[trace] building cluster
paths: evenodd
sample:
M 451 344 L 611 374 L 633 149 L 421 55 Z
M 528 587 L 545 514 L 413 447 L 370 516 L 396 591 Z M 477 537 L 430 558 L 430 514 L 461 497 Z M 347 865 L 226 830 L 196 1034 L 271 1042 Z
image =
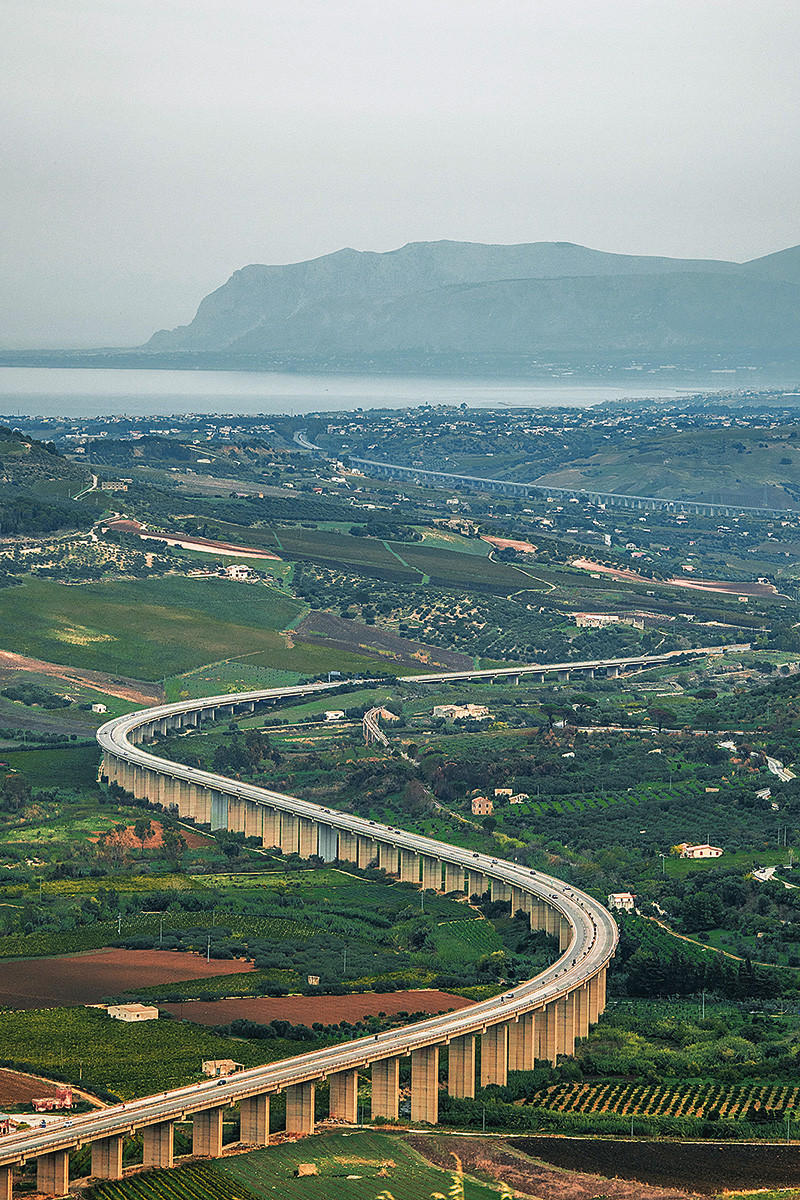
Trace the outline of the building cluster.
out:
M 469 703 L 462 705 L 453 704 L 434 706 L 432 714 L 434 718 L 441 718 L 453 721 L 462 720 L 492 720 L 492 715 L 487 706 Z

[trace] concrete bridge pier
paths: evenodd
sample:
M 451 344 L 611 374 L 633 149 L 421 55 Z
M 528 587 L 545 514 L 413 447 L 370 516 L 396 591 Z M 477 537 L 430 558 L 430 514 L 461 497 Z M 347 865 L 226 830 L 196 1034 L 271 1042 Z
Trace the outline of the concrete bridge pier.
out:
M 535 1037 L 536 1029 L 536 1017 L 531 1013 L 520 1015 L 519 1020 L 508 1023 L 508 1069 L 518 1071 L 528 1071 L 533 1069 L 536 1055 Z
M 440 860 L 431 856 L 426 855 L 422 855 L 422 887 L 425 891 L 429 889 L 440 891 L 442 887 L 442 865 Z
M 13 1165 L 8 1165 L 0 1166 L 0 1200 L 13 1200 Z
M 493 1083 L 504 1087 L 507 1083 L 508 1057 L 508 1023 L 489 1026 L 481 1036 L 481 1066 L 480 1070 L 481 1088 Z
M 217 1158 L 222 1156 L 223 1118 L 223 1107 L 219 1106 L 195 1112 L 193 1116 L 192 1150 L 193 1156 Z
M 261 806 L 249 800 L 244 800 L 244 833 L 248 837 L 254 836 L 260 839 L 262 835 L 262 819 Z
M 310 818 L 298 817 L 298 831 L 299 853 L 301 858 L 306 859 L 317 854 L 318 848 L 318 836 L 316 823 Z
M 286 856 L 299 852 L 299 819 L 295 814 L 288 812 L 281 812 L 280 850 Z
M 395 1056 L 385 1059 L 378 1060 L 372 1063 L 371 1074 L 372 1082 L 371 1119 L 384 1118 L 394 1121 L 398 1119 L 399 1111 L 399 1058 Z
M 357 856 L 356 860 L 357 866 L 361 869 L 367 868 L 377 856 L 377 842 L 372 838 L 359 835 L 356 840 L 357 842 Z
M 396 876 L 399 874 L 399 853 L 397 847 L 389 843 L 383 842 L 378 842 L 378 860 L 380 868 L 385 871 L 387 875 Z
M 558 914 L 559 918 L 558 932 L 559 938 L 559 947 L 562 952 L 566 950 L 569 946 L 573 937 L 573 930 L 571 925 L 565 916 Z
M 482 896 L 486 890 L 486 877 L 480 872 L 469 869 L 467 871 L 467 892 L 468 896 L 476 895 Z
M 145 1126 L 142 1131 L 143 1135 L 143 1163 L 144 1167 L 162 1168 L 173 1167 L 174 1158 L 173 1121 L 164 1121 Z
M 569 670 L 564 669 L 558 671 L 558 678 L 559 682 L 568 682 L 570 678 L 570 674 Z
M 543 1008 L 540 1036 L 539 1054 L 540 1058 L 549 1062 L 554 1066 L 556 1065 L 558 1051 L 557 1044 L 557 1001 L 552 1001 Z
M 281 847 L 281 814 L 279 810 L 265 806 L 260 806 L 262 810 L 262 845 L 266 848 Z
M 446 862 L 444 869 L 444 890 L 446 893 L 457 892 L 463 893 L 464 889 L 464 869 L 456 864 Z
M 419 860 L 417 854 L 412 850 L 400 849 L 400 881 L 418 884 L 420 876 Z
M 352 1124 L 356 1123 L 358 1115 L 357 1109 L 358 1075 L 357 1070 L 347 1070 L 332 1074 L 329 1078 L 330 1117 L 346 1121 Z
M 66 1149 L 40 1155 L 37 1159 L 37 1192 L 60 1197 L 66 1195 L 69 1190 L 69 1153 Z
M 261 1094 L 242 1099 L 240 1106 L 240 1139 L 243 1143 L 255 1146 L 267 1146 L 269 1142 L 270 1094 Z
M 92 1142 L 91 1149 L 91 1174 L 94 1178 L 117 1180 L 121 1179 L 123 1174 L 123 1139 L 122 1135 L 111 1135 Z
M 339 844 L 339 860 L 357 864 L 358 858 L 358 840 L 356 835 L 347 830 L 339 830 L 338 844 Z
M 448 1048 L 448 1090 L 451 1097 L 474 1098 L 475 1092 L 475 1035 L 465 1035 L 451 1039 Z
M 312 1134 L 314 1130 L 315 1118 L 314 1108 L 315 1104 L 315 1085 L 313 1081 L 307 1081 L 297 1084 L 288 1086 L 285 1093 L 286 1099 L 286 1131 L 292 1133 Z
M 230 832 L 245 832 L 245 808 L 246 802 L 240 797 L 229 795 L 227 798 L 227 827 Z
M 411 1120 L 431 1124 L 438 1124 L 438 1082 L 439 1046 L 429 1046 L 412 1051 L 411 1058 Z
M 229 827 L 229 797 L 227 793 L 223 793 L 215 790 L 205 789 L 208 793 L 210 797 L 210 826 L 213 831 L 222 829 L 226 831 Z
M 338 831 L 332 826 L 321 824 L 318 828 L 318 852 L 323 861 L 328 862 L 333 862 L 338 856 Z

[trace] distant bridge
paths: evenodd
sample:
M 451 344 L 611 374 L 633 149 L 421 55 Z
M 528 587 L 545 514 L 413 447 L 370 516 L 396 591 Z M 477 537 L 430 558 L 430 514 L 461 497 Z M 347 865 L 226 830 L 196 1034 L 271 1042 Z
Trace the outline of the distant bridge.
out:
M 482 491 L 513 497 L 551 497 L 569 501 L 573 500 L 640 511 L 661 511 L 713 517 L 759 516 L 774 519 L 799 518 L 800 510 L 752 506 L 692 499 L 679 499 L 607 492 L 584 488 L 561 488 L 538 482 L 523 482 L 462 474 L 350 456 L 348 460 L 365 474 L 431 486 L 445 486 L 455 490 Z M 295 443 L 305 449 L 330 458 L 328 452 L 311 441 L 302 430 L 294 434 Z

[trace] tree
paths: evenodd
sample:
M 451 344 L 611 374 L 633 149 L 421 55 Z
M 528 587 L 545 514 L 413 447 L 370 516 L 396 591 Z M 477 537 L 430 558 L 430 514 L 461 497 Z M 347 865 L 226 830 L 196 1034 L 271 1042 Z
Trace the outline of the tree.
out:
M 163 852 L 173 865 L 176 865 L 180 857 L 186 849 L 187 845 L 186 841 L 182 834 L 171 828 L 166 828 L 163 834 Z
M 648 717 L 657 724 L 659 734 L 665 725 L 674 726 L 677 719 L 676 713 L 671 709 L 665 706 L 655 705 L 648 708 Z
M 135 837 L 139 840 L 142 850 L 144 850 L 145 842 L 152 834 L 153 828 L 151 820 L 144 817 L 138 817 L 134 822 L 133 830 Z

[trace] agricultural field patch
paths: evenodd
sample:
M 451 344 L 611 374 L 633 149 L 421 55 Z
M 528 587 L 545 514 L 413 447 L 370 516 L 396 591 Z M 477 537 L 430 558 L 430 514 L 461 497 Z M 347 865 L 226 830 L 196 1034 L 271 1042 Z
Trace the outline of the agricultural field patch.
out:
M 73 956 L 18 960 L 4 968 L 0 982 L 0 1005 L 22 1009 L 58 1008 L 68 1004 L 89 1004 L 142 987 L 249 972 L 253 964 L 239 960 L 207 961 L 198 955 L 173 951 L 107 949 Z
M 11 1107 L 17 1105 L 28 1105 L 32 1099 L 47 1096 L 54 1096 L 56 1092 L 56 1084 L 49 1080 L 41 1079 L 26 1073 L 5 1069 L 0 1069 L 0 1107 Z
M 193 1163 L 170 1170 L 156 1170 L 134 1175 L 119 1181 L 95 1184 L 86 1194 L 89 1200 L 250 1200 L 254 1195 L 241 1182 L 218 1170 L 215 1163 Z
M 361 993 L 343 996 L 323 995 L 318 996 L 258 997 L 203 1002 L 168 1003 L 161 1006 L 176 1017 L 203 1025 L 215 1026 L 240 1019 L 266 1024 L 274 1020 L 287 1020 L 293 1024 L 305 1024 L 310 1028 L 315 1021 L 328 1026 L 344 1021 L 353 1022 L 382 1013 L 388 1016 L 416 1012 L 435 1014 L 468 1007 L 471 1002 L 465 998 L 436 990 L 412 990 L 383 993 Z
M 80 1079 L 88 1090 L 106 1091 L 125 1100 L 177 1087 L 201 1078 L 201 1060 L 231 1057 L 232 1041 L 190 1024 L 163 1019 L 132 1024 L 110 1019 L 101 1009 L 72 1007 L 20 1011 L 13 1009 L 0 1009 L 0 1059 L 11 1062 L 15 1068 L 59 1077 L 76 1085 Z M 297 1052 L 297 1043 L 277 1038 L 256 1043 L 236 1041 L 235 1058 L 246 1066 L 256 1066 L 288 1057 Z
M 452 1174 L 430 1164 L 400 1137 L 360 1132 L 351 1135 L 329 1134 L 225 1159 L 217 1163 L 218 1169 L 259 1195 L 267 1197 L 273 1196 L 277 1190 L 289 1200 L 303 1200 L 307 1197 L 323 1197 L 327 1200 L 375 1200 L 382 1191 L 388 1191 L 395 1200 L 425 1200 L 434 1193 L 447 1194 L 452 1184 Z M 465 1183 L 464 1200 L 487 1200 L 498 1195 L 496 1188 L 467 1179 Z M 313 1162 L 317 1169 L 317 1176 L 295 1179 L 294 1174 L 300 1162 Z
M 558 1085 L 537 1096 L 535 1102 L 539 1105 L 555 1111 L 581 1113 L 616 1113 L 631 1116 L 650 1116 L 697 1117 L 716 1120 L 729 1118 L 747 1120 L 757 1124 L 782 1120 L 787 1112 L 794 1115 L 800 1096 L 800 1089 L 797 1085 L 776 1083 L 739 1085 L 705 1081 L 667 1082 L 658 1084 L 610 1080 L 601 1082 L 570 1083 Z
M 660 1187 L 680 1188 L 710 1196 L 731 1188 L 756 1189 L 770 1187 L 789 1187 L 800 1184 L 800 1149 L 795 1145 L 726 1145 L 717 1143 L 632 1141 L 626 1142 L 609 1139 L 533 1138 L 512 1138 L 510 1145 L 531 1157 L 541 1159 L 569 1171 L 588 1171 L 607 1178 L 636 1180 Z
M 3 592 L 2 611 L 5 645 L 8 649 L 70 665 L 137 676 L 153 680 L 199 666 L 206 662 L 243 654 L 285 650 L 285 642 L 277 634 L 302 608 L 283 594 L 265 589 L 257 589 L 220 579 L 188 579 L 169 576 L 157 580 L 124 581 L 68 586 L 39 579 Z
M 87 745 L 67 746 L 57 749 L 12 750 L 3 752 L 3 760 L 13 769 L 19 771 L 33 788 L 67 788 L 76 790 L 93 787 L 96 782 L 97 766 L 99 759 L 99 751 L 95 742 Z

